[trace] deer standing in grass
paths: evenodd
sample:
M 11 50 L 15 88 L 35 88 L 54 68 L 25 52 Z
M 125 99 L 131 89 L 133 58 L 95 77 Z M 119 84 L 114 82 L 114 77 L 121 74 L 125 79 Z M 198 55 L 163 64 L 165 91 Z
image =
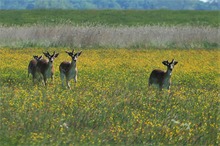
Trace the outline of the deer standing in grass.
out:
M 172 71 L 174 67 L 178 62 L 173 59 L 171 62 L 165 61 L 161 62 L 166 66 L 167 66 L 167 70 L 166 72 L 161 70 L 159 70 L 157 69 L 152 71 L 149 78 L 149 86 L 151 86 L 153 84 L 159 85 L 159 89 L 162 90 L 162 88 L 165 88 L 169 90 L 170 88 L 171 81 L 171 77 Z
M 66 83 L 68 87 L 69 88 L 70 88 L 70 84 L 69 82 L 73 77 L 75 84 L 77 81 L 77 74 L 78 72 L 76 64 L 78 57 L 81 55 L 82 51 L 75 53 L 74 54 L 74 50 L 71 51 L 73 52 L 70 52 L 66 51 L 66 52 L 72 59 L 72 61 L 70 62 L 65 61 L 60 64 L 59 68 L 60 72 L 60 76 L 62 83 L 63 87 L 64 85 L 64 78 L 66 78 Z
M 34 60 L 33 58 L 29 63 L 28 68 L 28 78 L 30 73 L 32 76 L 33 83 L 34 83 L 37 76 L 36 74 L 36 70 L 37 62 L 41 60 L 42 58 L 42 56 L 37 57 L 39 56 L 33 56 Z
M 59 53 L 55 53 L 55 50 L 51 56 L 49 52 L 44 53 L 46 52 L 43 52 L 43 53 L 48 59 L 49 60 L 43 59 L 38 61 L 37 64 L 37 72 L 42 75 L 40 76 L 43 77 L 44 85 L 47 85 L 47 78 L 51 78 L 53 81 L 54 77 L 54 70 L 53 63 L 55 58 L 58 57 Z

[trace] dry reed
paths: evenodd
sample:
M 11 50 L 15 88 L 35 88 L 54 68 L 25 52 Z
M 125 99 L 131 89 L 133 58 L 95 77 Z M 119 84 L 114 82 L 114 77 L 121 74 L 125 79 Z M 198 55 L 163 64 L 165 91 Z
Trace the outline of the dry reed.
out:
M 70 47 L 93 48 L 101 47 L 122 48 L 138 48 L 136 47 L 147 48 L 153 47 L 160 48 L 197 48 L 212 47 L 217 48 L 220 44 L 220 39 L 219 28 L 207 27 L 179 26 L 174 26 L 170 27 L 166 26 L 145 26 L 133 27 L 123 26 L 113 27 L 101 25 L 93 26 L 81 26 L 63 25 L 51 26 L 36 25 L 32 26 L 14 26 L 10 27 L 0 26 L 0 47 L 31 47 L 35 46 L 42 47 Z

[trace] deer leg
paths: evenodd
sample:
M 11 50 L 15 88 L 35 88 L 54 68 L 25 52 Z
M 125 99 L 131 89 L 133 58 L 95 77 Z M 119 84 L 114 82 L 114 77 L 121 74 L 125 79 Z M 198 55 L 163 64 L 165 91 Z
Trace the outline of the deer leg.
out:
M 36 78 L 34 73 L 33 75 L 32 73 L 32 80 L 34 85 L 35 83 L 35 78 Z
M 60 73 L 60 77 L 62 84 L 63 87 L 64 85 L 64 81 L 65 75 L 62 73 Z
M 28 78 L 30 73 L 33 75 L 33 74 L 29 68 L 28 69 Z
M 153 83 L 149 81 L 148 83 L 148 87 L 150 87 L 152 84 Z
M 67 79 L 66 78 L 66 83 L 69 89 L 71 89 L 69 80 Z
M 51 77 L 52 83 L 54 80 L 54 74 L 52 72 Z
M 75 84 L 77 81 L 77 75 L 75 75 L 74 80 Z
M 32 77 L 33 85 L 35 84 L 34 77 Z
M 44 84 L 46 87 L 47 83 L 47 77 L 45 75 L 43 81 L 44 79 Z
M 76 87 L 77 79 L 77 75 L 75 75 L 74 80 L 74 84 L 75 82 L 74 86 Z
M 167 90 L 170 90 L 170 83 L 167 88 Z
M 159 90 L 162 91 L 163 85 L 164 84 L 159 84 Z

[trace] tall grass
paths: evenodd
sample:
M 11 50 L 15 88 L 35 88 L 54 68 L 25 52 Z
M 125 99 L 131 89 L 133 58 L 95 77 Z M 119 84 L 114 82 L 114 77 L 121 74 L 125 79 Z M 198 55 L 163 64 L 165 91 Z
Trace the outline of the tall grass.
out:
M 37 25 L 32 26 L 21 26 L 23 27 L 16 26 L 8 27 L 0 26 L 0 46 L 5 47 L 35 47 L 33 46 L 42 47 L 70 47 L 93 48 L 101 47 L 120 48 L 178 48 L 218 48 L 220 44 L 220 39 L 219 28 L 207 27 L 179 26 L 145 26 L 133 27 L 123 26 L 113 27 L 102 25 L 91 26 L 89 25 L 81 26 L 63 25 L 49 26 Z

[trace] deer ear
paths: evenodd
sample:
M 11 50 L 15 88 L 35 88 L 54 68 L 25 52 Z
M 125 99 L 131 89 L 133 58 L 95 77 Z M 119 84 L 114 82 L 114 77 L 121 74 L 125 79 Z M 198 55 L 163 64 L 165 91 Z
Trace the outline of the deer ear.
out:
M 78 51 L 78 56 L 80 56 L 82 52 L 81 50 L 79 53 Z
M 43 52 L 43 53 L 47 58 L 48 56 L 48 51 L 47 53 Z
M 47 50 L 47 55 L 50 56 L 51 56 L 49 52 Z
M 57 53 L 54 55 L 56 59 L 57 56 L 58 58 L 59 53 Z
M 74 48 L 72 51 L 72 54 L 74 54 Z
M 72 56 L 72 52 L 64 51 L 70 56 Z
M 175 65 L 179 62 L 176 61 L 174 61 L 174 65 Z
M 168 61 L 164 61 L 162 62 L 164 65 L 168 65 Z
M 38 56 L 34 55 L 33 57 L 34 59 L 38 58 Z

